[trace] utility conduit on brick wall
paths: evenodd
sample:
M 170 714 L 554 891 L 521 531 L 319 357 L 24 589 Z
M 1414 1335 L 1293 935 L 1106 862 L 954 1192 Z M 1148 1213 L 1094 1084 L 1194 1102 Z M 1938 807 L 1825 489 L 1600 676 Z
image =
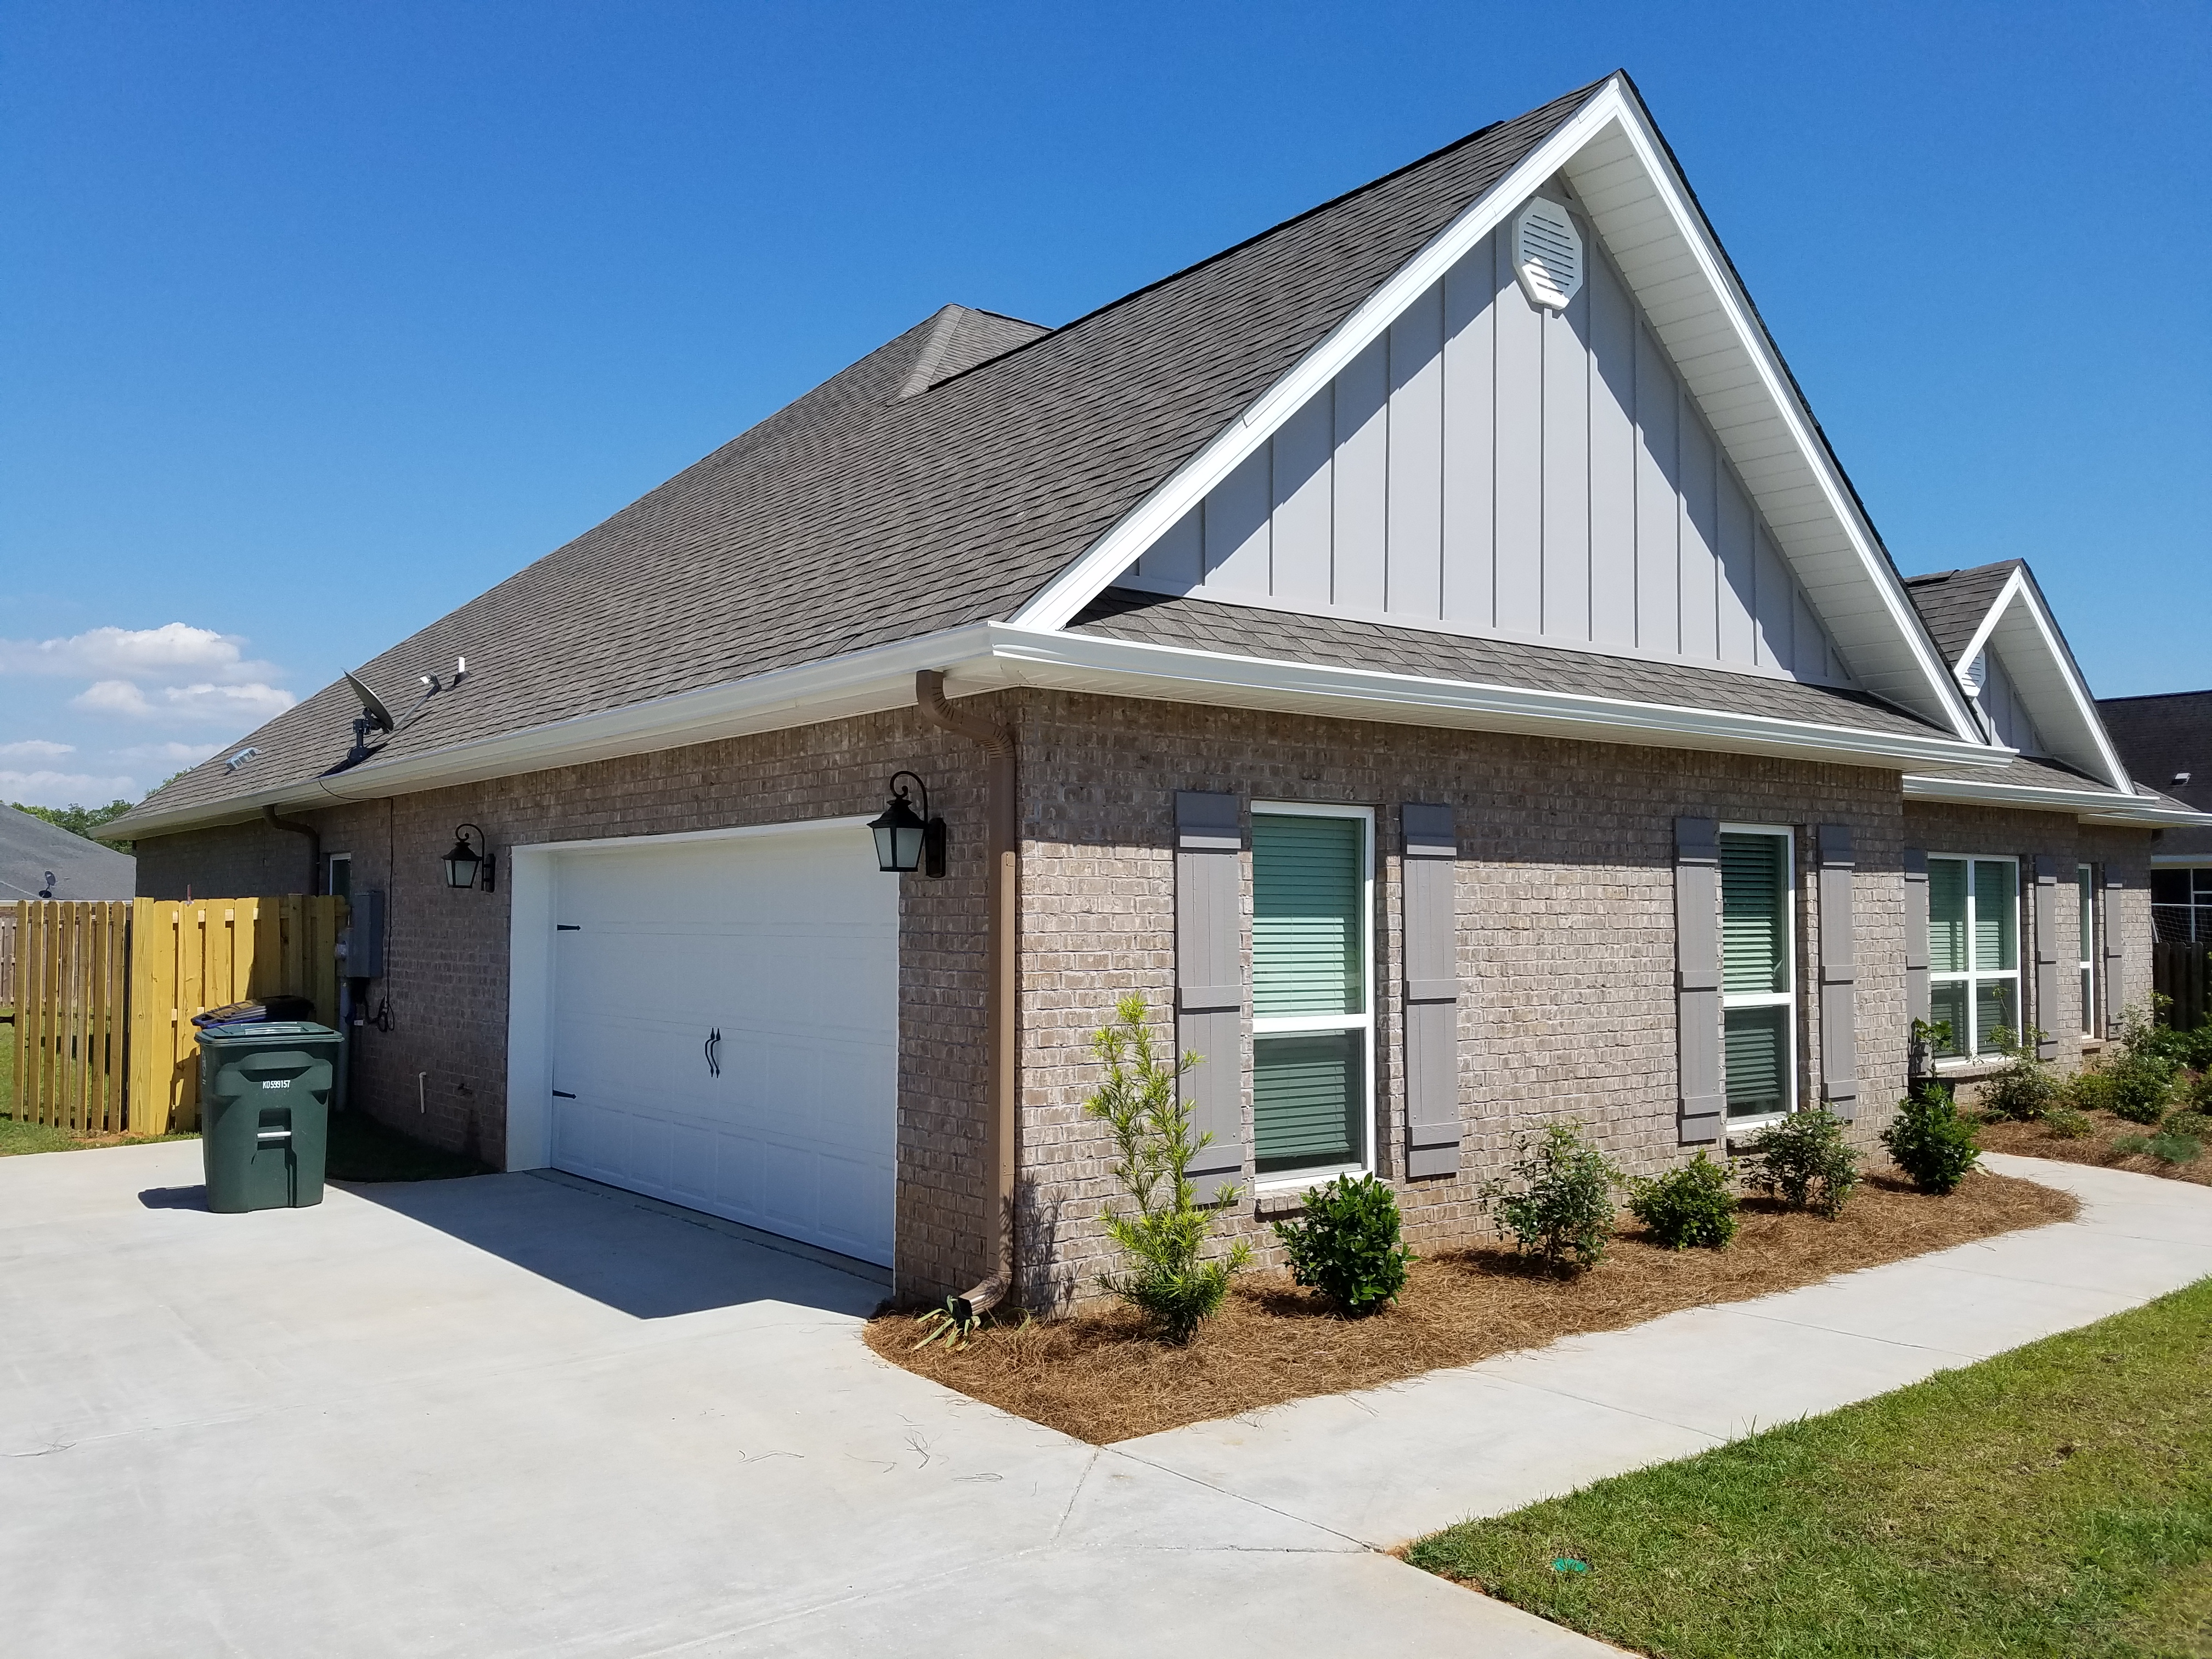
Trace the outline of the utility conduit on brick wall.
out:
M 1016 1051 L 1017 945 L 1019 854 L 1016 757 L 1013 736 L 1003 724 L 959 714 L 945 697 L 943 672 L 925 669 L 915 675 L 916 708 L 927 724 L 981 744 L 988 757 L 986 856 L 990 878 L 988 890 L 987 1097 L 986 1164 L 990 1175 L 989 1275 L 957 1298 L 970 1314 L 980 1314 L 1006 1297 L 1012 1290 L 1016 1257 L 1014 1244 L 1018 1066 Z

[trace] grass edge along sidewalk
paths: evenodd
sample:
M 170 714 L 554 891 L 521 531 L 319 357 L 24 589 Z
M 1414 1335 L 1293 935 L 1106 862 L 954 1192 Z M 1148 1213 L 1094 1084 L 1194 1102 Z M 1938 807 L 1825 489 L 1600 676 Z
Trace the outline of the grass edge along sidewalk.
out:
M 1659 1659 L 1865 1659 L 2006 1656 L 2006 1659 L 2177 1659 L 2212 1654 L 2212 1279 L 2155 1302 L 1872 1400 L 1490 1519 L 1466 1522 L 1410 1545 L 1405 1559 L 1577 1630 Z

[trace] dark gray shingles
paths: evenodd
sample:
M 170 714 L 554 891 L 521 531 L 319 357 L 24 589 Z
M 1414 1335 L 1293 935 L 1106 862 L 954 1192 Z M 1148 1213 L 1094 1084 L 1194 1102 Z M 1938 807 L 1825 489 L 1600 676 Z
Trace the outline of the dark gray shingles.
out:
M 2199 811 L 2212 811 L 2212 690 L 2197 691 L 2100 700 L 2097 708 L 2130 776 L 2140 786 L 2164 793 Z M 2156 850 L 2167 854 L 2212 856 L 2212 828 L 2170 830 Z M 2190 775 L 2185 784 L 2174 781 L 2182 772 Z
M 1941 650 L 1947 665 L 1956 667 L 1961 653 L 1989 612 L 2004 583 L 2022 562 L 2009 560 L 1983 566 L 1910 578 L 1905 581 L 1909 596 Z
M 1609 698 L 1653 705 L 1706 708 L 1881 732 L 1943 737 L 1948 732 L 1860 692 L 1698 666 L 1608 656 L 1592 652 L 1434 632 L 1333 617 L 1311 616 L 1110 587 L 1070 625 L 1073 630 L 1111 637 L 1246 656 Z
M 1010 614 L 1215 434 L 1594 94 L 1595 85 L 1483 131 L 1062 327 L 901 398 L 933 343 L 933 318 L 587 532 L 371 661 L 362 677 L 389 700 L 465 653 L 474 672 L 382 750 L 397 758 Z M 149 804 L 160 810 L 205 805 L 314 776 L 344 752 L 355 707 L 342 686 L 324 689 L 251 737 L 261 756 L 234 775 L 211 762 L 166 787 Z M 976 351 L 1010 336 L 963 325 Z
M 44 877 L 50 871 L 55 875 L 52 896 L 62 900 L 116 900 L 135 896 L 135 859 L 10 806 L 0 805 L 0 903 L 37 897 L 45 886 Z

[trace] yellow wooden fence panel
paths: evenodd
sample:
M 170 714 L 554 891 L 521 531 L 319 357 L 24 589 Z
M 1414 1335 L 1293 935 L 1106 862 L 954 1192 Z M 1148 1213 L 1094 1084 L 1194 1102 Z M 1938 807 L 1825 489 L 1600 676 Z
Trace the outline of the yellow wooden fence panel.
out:
M 127 902 L 22 901 L 13 906 L 19 969 L 14 1038 L 16 1117 L 84 1134 L 118 1133 L 124 1121 L 123 930 Z
M 131 1001 L 130 1123 L 134 1134 L 184 1131 L 198 1127 L 198 1060 L 193 1016 L 231 1002 L 285 994 L 310 998 L 320 1024 L 337 1025 L 336 939 L 345 919 L 344 900 L 335 896 L 288 896 L 133 901 Z

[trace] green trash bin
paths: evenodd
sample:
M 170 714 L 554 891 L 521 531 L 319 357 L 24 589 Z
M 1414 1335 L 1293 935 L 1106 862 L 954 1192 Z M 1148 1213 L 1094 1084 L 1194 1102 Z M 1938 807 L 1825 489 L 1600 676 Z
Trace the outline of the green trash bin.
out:
M 201 1132 L 208 1208 L 219 1213 L 319 1204 L 325 1179 L 328 1110 L 343 1036 L 327 1027 L 308 1022 L 206 1026 L 199 1032 Z

